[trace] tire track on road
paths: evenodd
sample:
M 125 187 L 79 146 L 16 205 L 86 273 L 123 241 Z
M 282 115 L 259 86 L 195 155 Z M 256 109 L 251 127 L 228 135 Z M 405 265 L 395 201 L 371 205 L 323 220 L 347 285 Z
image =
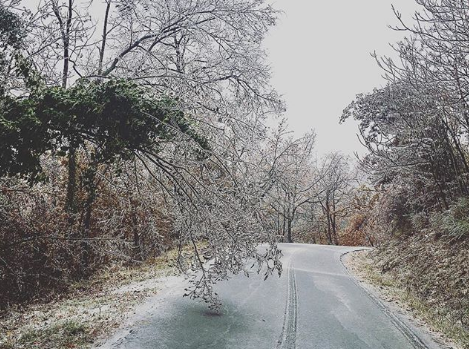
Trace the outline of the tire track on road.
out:
M 287 297 L 282 332 L 278 341 L 277 349 L 295 349 L 296 347 L 297 326 L 298 316 L 298 297 L 296 279 L 295 271 L 292 267 L 291 261 L 288 268 L 288 282 Z

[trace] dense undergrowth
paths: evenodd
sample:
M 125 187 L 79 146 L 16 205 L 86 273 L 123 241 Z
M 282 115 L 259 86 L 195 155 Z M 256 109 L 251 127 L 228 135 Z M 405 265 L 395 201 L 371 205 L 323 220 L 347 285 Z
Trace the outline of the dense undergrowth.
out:
M 101 178 L 99 186 L 100 194 L 97 198 L 91 220 L 91 229 L 83 239 L 83 223 L 84 217 L 82 211 L 72 215 L 64 210 L 66 178 L 66 171 L 60 164 L 60 159 L 44 159 L 44 166 L 50 181 L 30 187 L 22 181 L 13 179 L 0 179 L 0 314 L 15 304 L 26 304 L 32 302 L 47 302 L 61 293 L 66 292 L 73 283 L 90 278 L 94 273 L 115 262 L 130 266 L 158 255 L 172 246 L 171 217 L 165 214 L 159 202 L 161 198 L 152 196 L 154 192 L 135 189 L 137 179 L 127 175 L 116 176 L 107 168 L 100 168 L 98 174 Z M 78 191 L 79 203 L 84 205 L 86 198 L 83 187 L 79 184 Z M 124 168 L 130 164 L 121 164 Z
M 409 237 L 391 241 L 383 245 L 374 256 L 383 272 L 394 274 L 407 291 L 412 293 L 423 300 L 441 316 L 452 320 L 455 326 L 460 326 L 469 332 L 469 256 L 467 252 L 469 248 L 469 241 L 463 241 L 456 243 L 443 239 L 436 239 L 434 235 L 417 235 Z
M 427 213 L 418 212 L 396 215 L 395 212 L 404 212 L 403 207 L 390 206 L 380 206 L 382 217 L 374 222 L 389 222 L 375 228 L 378 233 L 380 244 L 372 255 L 375 264 L 381 273 L 394 283 L 398 289 L 403 291 L 407 301 L 411 301 L 410 308 L 421 312 L 428 321 L 463 345 L 464 348 L 469 348 L 469 207 L 469 202 L 466 198 L 462 197 L 453 201 L 446 210 L 435 211 Z M 389 200 L 385 198 L 382 202 L 389 204 Z
M 395 8 L 396 24 L 392 27 L 406 34 L 404 38 L 392 45 L 397 59 L 374 55 L 387 81 L 386 86 L 360 95 L 344 110 L 343 119 L 354 118 L 359 124 L 360 136 L 369 153 L 362 158 L 361 164 L 379 194 L 379 198 L 367 214 L 368 227 L 380 247 L 374 258 L 384 273 L 392 275 L 405 290 L 432 310 L 434 317 L 447 320 L 453 329 L 460 328 L 467 346 L 469 319 L 469 150 L 467 139 L 469 135 L 469 112 L 467 75 L 468 63 L 465 52 L 469 46 L 469 32 L 467 27 L 468 5 L 455 0 L 418 0 L 415 15 L 407 19 Z

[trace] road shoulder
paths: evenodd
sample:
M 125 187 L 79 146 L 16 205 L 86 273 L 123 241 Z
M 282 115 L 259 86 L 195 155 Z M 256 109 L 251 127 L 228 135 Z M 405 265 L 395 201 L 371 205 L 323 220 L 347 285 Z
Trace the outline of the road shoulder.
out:
M 136 266 L 110 265 L 90 279 L 73 285 L 67 294 L 57 295 L 56 299 L 47 303 L 38 302 L 22 307 L 12 308 L 0 318 L 0 349 L 43 348 L 53 349 L 72 348 L 87 349 L 105 341 L 109 337 L 120 331 L 124 325 L 134 318 L 137 309 L 144 310 L 149 300 L 158 296 L 176 280 L 179 284 L 181 277 L 176 277 L 176 269 L 168 266 L 172 258 L 172 254 L 167 254 Z
M 423 348 L 434 349 L 464 349 L 458 346 L 442 333 L 425 321 L 422 312 L 416 309 L 421 308 L 423 304 L 416 305 L 416 300 L 411 298 L 389 275 L 383 275 L 378 268 L 370 256 L 370 250 L 361 250 L 347 253 L 342 256 L 342 262 L 350 274 L 354 277 L 357 282 L 367 293 L 396 323 L 404 331 L 411 331 L 406 335 L 415 336 L 416 341 L 423 344 Z

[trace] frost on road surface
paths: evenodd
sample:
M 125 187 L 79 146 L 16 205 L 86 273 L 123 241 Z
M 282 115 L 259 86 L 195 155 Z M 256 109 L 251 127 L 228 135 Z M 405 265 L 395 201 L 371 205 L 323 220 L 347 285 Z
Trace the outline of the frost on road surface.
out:
M 219 349 L 313 349 L 401 349 L 426 348 L 415 333 L 402 324 L 375 300 L 366 293 L 347 272 L 340 260 L 341 255 L 355 248 L 293 244 L 282 244 L 284 269 L 282 277 L 273 276 L 264 281 L 262 275 L 252 274 L 250 279 L 240 275 L 217 285 L 216 291 L 223 302 L 222 313 L 209 312 L 207 305 L 182 298 L 183 286 L 169 288 L 158 297 L 152 300 L 153 310 L 143 315 L 136 314 L 139 320 L 99 348 L 154 349 L 210 348 Z M 428 348 L 435 348 L 432 343 Z

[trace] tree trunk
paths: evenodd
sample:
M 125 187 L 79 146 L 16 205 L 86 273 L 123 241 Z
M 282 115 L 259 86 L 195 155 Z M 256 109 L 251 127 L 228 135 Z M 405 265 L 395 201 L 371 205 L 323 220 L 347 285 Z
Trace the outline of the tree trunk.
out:
M 282 242 L 285 242 L 285 236 L 287 232 L 286 224 L 285 211 L 285 209 L 283 214 L 282 235 Z
M 61 34 L 63 46 L 63 52 L 62 85 L 61 83 L 62 88 L 66 89 L 68 85 L 68 81 L 70 57 L 70 34 L 72 26 L 73 10 L 73 0 L 69 0 L 68 3 L 67 15 L 65 23 L 64 22 L 59 8 L 54 4 L 54 13 L 60 25 Z M 74 224 L 74 218 L 73 216 L 77 210 L 75 199 L 76 193 L 76 177 L 77 173 L 76 168 L 76 148 L 71 139 L 69 139 L 70 144 L 69 145 L 70 149 L 68 155 L 68 176 L 67 191 L 65 207 L 66 212 L 70 213 L 69 223 Z
M 331 221 L 331 226 L 332 238 L 333 242 L 335 245 L 339 245 L 337 233 L 336 216 L 336 211 L 335 213 L 336 208 L 335 203 L 332 204 Z
M 76 201 L 75 203 L 76 187 L 76 178 L 77 174 L 76 163 L 76 151 L 71 147 L 68 157 L 68 171 L 67 190 L 65 207 L 65 211 L 73 215 L 77 212 Z M 70 223 L 73 224 L 74 219 L 71 215 L 70 219 Z
M 326 235 L 328 244 L 331 245 L 333 244 L 332 235 L 332 228 L 330 212 L 330 207 L 328 202 L 326 202 L 325 213 L 327 220 L 327 226 Z
M 82 254 L 81 262 L 82 272 L 86 276 L 89 268 L 90 247 L 89 244 L 89 240 L 91 237 L 91 224 L 93 205 L 95 201 L 97 193 L 97 184 L 95 183 L 97 168 L 97 164 L 91 164 L 89 169 L 87 171 L 85 180 L 86 182 L 85 186 L 87 193 L 87 199 L 85 205 L 85 214 L 83 226 L 82 234 L 81 238 L 83 239 L 81 244 Z
M 293 243 L 292 232 L 292 220 L 291 218 L 287 218 L 287 242 L 289 243 Z
M 131 200 L 132 214 L 133 243 L 134 251 L 134 258 L 137 260 L 143 260 L 142 251 L 141 247 L 140 236 L 138 228 L 138 220 L 136 206 L 134 200 Z

